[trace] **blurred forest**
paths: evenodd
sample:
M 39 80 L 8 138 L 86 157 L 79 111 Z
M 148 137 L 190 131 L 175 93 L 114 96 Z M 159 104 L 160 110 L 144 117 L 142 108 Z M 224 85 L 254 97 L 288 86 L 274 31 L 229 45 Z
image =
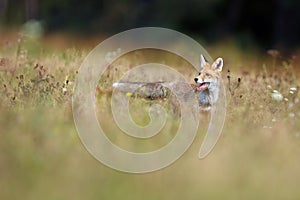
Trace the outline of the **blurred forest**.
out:
M 34 19 L 42 23 L 46 33 L 58 31 L 65 31 L 82 34 L 112 34 L 129 29 L 137 27 L 150 26 L 156 26 L 169 28 L 184 32 L 184 33 L 198 36 L 209 42 L 216 42 L 226 38 L 234 37 L 245 49 L 249 45 L 256 45 L 262 49 L 277 48 L 285 50 L 292 50 L 297 48 L 300 43 L 300 1 L 294 0 L 268 0 L 264 1 L 258 0 L 178 0 L 167 1 L 155 0 L 88 0 L 84 1 L 76 0 L 66 0 L 62 1 L 56 0 L 0 0 L 0 28 L 15 28 L 29 20 Z

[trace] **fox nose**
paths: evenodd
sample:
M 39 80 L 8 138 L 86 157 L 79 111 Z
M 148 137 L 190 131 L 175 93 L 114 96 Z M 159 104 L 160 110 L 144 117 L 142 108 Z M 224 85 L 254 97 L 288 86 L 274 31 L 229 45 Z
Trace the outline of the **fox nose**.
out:
M 194 78 L 194 80 L 197 84 L 198 81 L 198 78 Z

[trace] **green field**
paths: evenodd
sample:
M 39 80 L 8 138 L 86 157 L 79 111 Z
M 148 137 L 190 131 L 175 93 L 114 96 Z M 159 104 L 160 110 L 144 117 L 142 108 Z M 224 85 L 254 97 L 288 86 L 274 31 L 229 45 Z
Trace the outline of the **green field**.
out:
M 52 40 L 46 40 L 41 43 L 24 38 L 20 37 L 1 40 L 0 55 L 0 177 L 0 199 L 53 199 L 57 200 L 72 199 L 128 199 L 161 200 L 188 199 L 300 199 L 300 171 L 300 135 L 299 68 L 300 61 L 297 54 L 282 58 L 277 51 L 259 52 L 255 48 L 244 50 L 231 41 L 208 46 L 209 53 L 214 57 L 224 57 L 223 78 L 227 93 L 227 116 L 221 137 L 211 154 L 203 160 L 198 160 L 198 151 L 204 136 L 205 127 L 201 127 L 197 136 L 191 147 L 180 159 L 170 166 L 157 172 L 136 175 L 118 172 L 105 166 L 96 160 L 86 151 L 77 134 L 72 115 L 72 92 L 77 71 L 92 46 L 53 48 Z M 116 130 L 109 112 L 109 93 L 97 92 L 98 120 L 105 126 L 111 140 L 122 146 L 135 149 L 148 150 L 162 146 L 173 137 L 171 134 L 157 138 L 153 141 L 139 146 L 138 141 L 131 141 Z M 149 106 L 153 101 L 132 98 L 132 115 L 138 124 L 147 124 L 149 120 L 145 107 Z M 112 82 L 126 69 L 115 69 L 113 65 L 105 78 L 100 80 L 99 86 L 107 90 Z M 196 71 L 191 68 L 180 68 L 181 62 L 166 56 L 163 60 L 177 65 L 178 70 L 192 81 Z M 129 68 L 136 63 L 131 55 L 124 61 L 119 61 Z M 164 131 L 167 135 L 176 126 L 171 120 Z M 169 101 L 156 101 L 167 107 Z M 171 116 L 173 112 L 172 107 L 167 109 Z

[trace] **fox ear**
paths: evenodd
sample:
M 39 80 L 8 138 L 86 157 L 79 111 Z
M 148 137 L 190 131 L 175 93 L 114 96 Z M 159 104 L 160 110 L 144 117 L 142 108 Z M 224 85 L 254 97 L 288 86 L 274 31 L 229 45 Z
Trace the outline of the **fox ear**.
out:
M 218 71 L 221 72 L 223 67 L 223 59 L 221 58 L 217 58 L 213 64 L 212 65 L 213 68 Z
M 206 62 L 204 57 L 201 53 L 200 58 L 200 66 L 201 68 L 205 66 Z

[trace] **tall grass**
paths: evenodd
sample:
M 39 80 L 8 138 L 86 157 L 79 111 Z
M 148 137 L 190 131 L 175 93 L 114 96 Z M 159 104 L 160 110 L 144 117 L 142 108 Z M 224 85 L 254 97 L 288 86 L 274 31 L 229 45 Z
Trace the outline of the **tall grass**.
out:
M 78 138 L 72 117 L 71 105 L 72 89 L 77 71 L 87 52 L 85 50 L 73 49 L 58 51 L 49 50 L 40 45 L 35 46 L 40 51 L 31 51 L 30 44 L 26 43 L 26 38 L 21 38 L 17 41 L 9 41 L 0 48 L 0 106 L 1 110 L 0 121 L 0 199 L 149 199 L 299 199 L 300 195 L 298 187 L 300 180 L 299 168 L 300 164 L 300 132 L 299 81 L 297 67 L 299 63 L 296 57 L 284 59 L 272 52 L 266 53 L 260 58 L 255 58 L 257 54 L 249 55 L 234 46 L 222 45 L 210 47 L 210 51 L 220 56 L 224 55 L 225 64 L 223 78 L 227 92 L 227 116 L 225 126 L 221 137 L 211 154 L 202 161 L 197 158 L 199 148 L 205 134 L 201 130 L 190 149 L 176 162 L 167 168 L 153 173 L 134 175 L 118 172 L 106 167 L 91 157 Z M 152 141 L 139 143 L 126 138 L 113 124 L 109 104 L 110 97 L 109 86 L 126 70 L 138 63 L 134 56 L 145 57 L 149 52 L 134 52 L 110 67 L 99 83 L 99 89 L 96 96 L 98 105 L 97 109 L 99 121 L 110 134 L 109 138 L 117 144 L 126 148 L 148 151 L 164 145 L 173 138 L 172 134 L 161 136 Z M 145 108 L 149 107 L 153 100 L 142 99 L 131 97 L 131 110 L 133 118 L 140 125 L 148 124 L 149 119 Z M 165 55 L 160 59 L 167 64 L 172 65 L 192 81 L 196 71 L 192 68 L 186 67 L 183 61 L 174 59 L 171 55 Z M 173 107 L 168 100 L 155 100 L 167 107 L 171 116 Z M 171 125 L 173 118 L 169 118 L 168 124 L 165 128 L 165 135 L 177 128 Z M 121 63 L 124 68 L 117 68 Z

